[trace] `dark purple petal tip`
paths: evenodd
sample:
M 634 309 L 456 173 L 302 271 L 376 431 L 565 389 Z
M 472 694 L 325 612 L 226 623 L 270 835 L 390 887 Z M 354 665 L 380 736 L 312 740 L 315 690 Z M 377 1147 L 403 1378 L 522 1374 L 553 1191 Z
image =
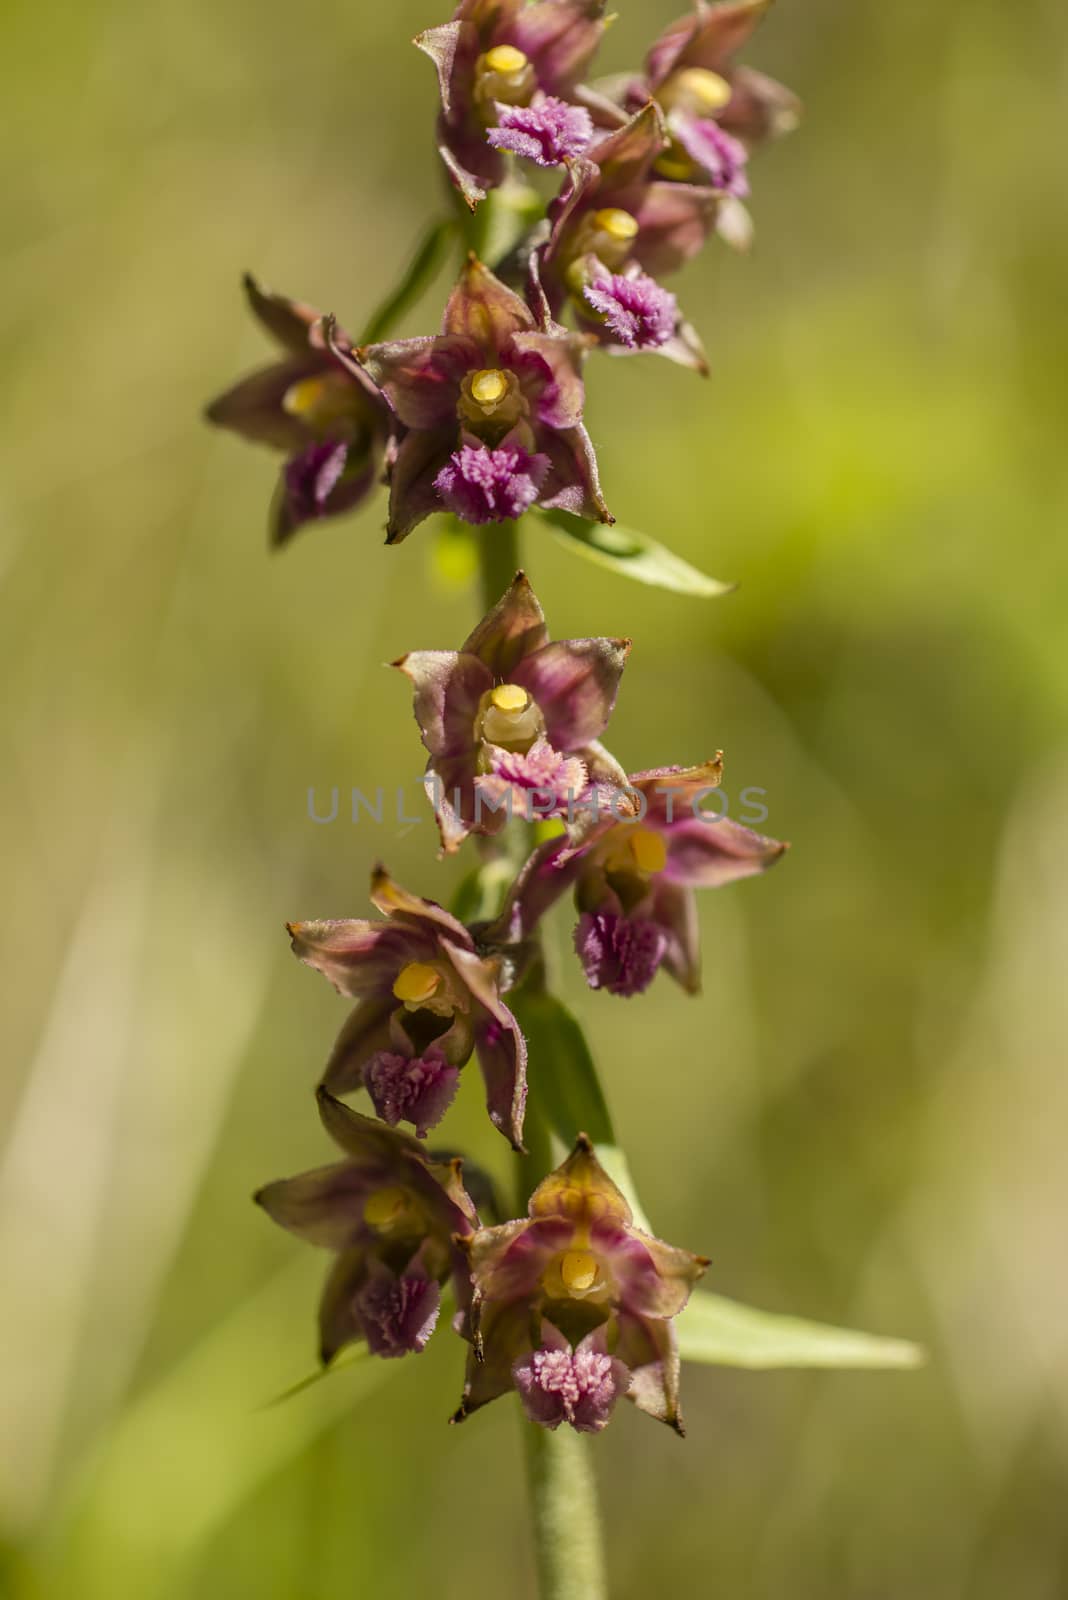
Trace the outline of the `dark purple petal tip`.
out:
M 663 959 L 668 944 L 667 935 L 656 922 L 643 919 L 629 919 L 612 912 L 583 913 L 575 932 L 575 946 L 591 989 L 604 989 L 613 994 L 628 997 L 641 993 L 650 985 Z

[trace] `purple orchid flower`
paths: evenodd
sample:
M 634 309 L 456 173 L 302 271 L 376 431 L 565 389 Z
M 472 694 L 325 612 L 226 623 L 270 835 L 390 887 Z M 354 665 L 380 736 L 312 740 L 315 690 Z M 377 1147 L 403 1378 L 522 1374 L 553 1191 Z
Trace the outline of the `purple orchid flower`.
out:
M 539 324 L 527 304 L 472 256 L 448 302 L 441 335 L 371 345 L 351 353 L 338 346 L 335 351 L 349 371 L 365 371 L 385 395 L 404 433 L 391 465 L 388 543 L 398 542 L 432 512 L 449 511 L 474 524 L 513 520 L 535 504 L 611 523 L 601 492 L 593 447 L 582 421 L 584 389 L 580 371 L 590 340 L 557 326 L 546 316 Z
M 589 638 L 550 642 L 543 612 L 525 575 L 520 571 L 505 596 L 484 617 L 458 651 L 413 651 L 394 663 L 413 682 L 415 716 L 429 757 L 426 786 L 434 804 L 444 851 L 454 852 L 469 833 L 497 832 L 510 815 L 545 817 L 566 814 L 591 785 L 626 785 L 626 775 L 599 742 L 613 709 L 630 642 L 626 639 Z
M 644 992 L 662 966 L 691 994 L 700 991 L 700 968 L 695 889 L 717 887 L 768 870 L 789 847 L 717 814 L 706 814 L 699 803 L 719 785 L 723 774 L 720 755 L 695 768 L 666 767 L 630 776 L 628 783 L 636 814 L 627 817 L 619 801 L 589 821 L 581 843 L 561 837 L 539 847 L 521 870 L 494 936 L 517 941 L 527 937 L 540 917 L 567 890 L 573 888 L 579 917 L 574 942 L 590 987 L 627 997 Z
M 472 1344 L 463 1399 L 453 1421 L 460 1421 L 500 1395 L 516 1388 L 528 1418 L 550 1428 L 565 1422 L 579 1431 L 599 1432 L 607 1425 L 621 1396 L 683 1433 L 678 1401 L 679 1359 L 673 1323 L 708 1264 L 706 1259 L 666 1244 L 636 1228 L 628 1202 L 600 1165 L 588 1139 L 581 1135 L 570 1157 L 538 1186 L 530 1200 L 528 1217 L 464 1235 L 458 1242 L 468 1259 L 473 1289 L 468 1321 Z
M 461 0 L 449 23 L 420 33 L 414 43 L 433 60 L 438 74 L 441 102 L 438 130 L 439 152 L 452 180 L 472 210 L 504 178 L 503 152 L 508 151 L 549 166 L 579 154 L 594 134 L 589 114 L 574 103 L 576 87 L 597 50 L 605 25 L 605 0 Z
M 468 929 L 441 906 L 405 892 L 378 866 L 372 875 L 371 900 L 387 919 L 383 922 L 357 919 L 301 922 L 288 925 L 295 955 L 328 978 L 339 992 L 359 1002 L 339 1036 L 324 1073 L 322 1085 L 330 1093 L 345 1094 L 366 1088 L 379 1115 L 389 1123 L 410 1122 L 421 1137 L 441 1120 L 455 1093 L 460 1070 L 475 1051 L 483 1075 L 490 1121 L 520 1150 L 526 1094 L 526 1046 L 517 1022 L 501 998 L 499 962 L 481 956 Z
M 438 1320 L 441 1286 L 451 1279 L 462 1317 L 472 1295 L 466 1257 L 459 1243 L 478 1226 L 478 1216 L 462 1181 L 462 1162 L 429 1162 L 416 1141 L 352 1110 L 319 1089 L 320 1115 L 328 1133 L 347 1155 L 344 1161 L 265 1186 L 253 1197 L 275 1222 L 305 1241 L 335 1252 L 337 1259 L 324 1288 L 319 1313 L 321 1361 L 326 1365 L 347 1344 L 364 1340 L 373 1354 L 389 1358 L 423 1350 Z
M 753 229 L 744 201 L 750 193 L 746 167 L 751 150 L 768 139 L 795 129 L 802 109 L 796 96 L 777 81 L 734 62 L 768 9 L 771 0 L 727 0 L 713 4 L 697 0 L 694 11 L 670 25 L 648 51 L 644 74 L 613 79 L 588 100 L 600 124 L 612 127 L 611 102 L 632 113 L 654 98 L 665 114 L 669 143 L 655 164 L 658 175 L 670 181 L 711 187 L 721 199 L 714 226 L 734 248 L 747 248 Z
M 397 428 L 388 406 L 364 372 L 342 363 L 326 344 L 321 314 L 310 306 L 264 290 L 250 274 L 243 282 L 252 312 L 285 352 L 280 359 L 243 379 L 207 407 L 208 420 L 287 453 L 270 515 L 271 543 L 281 546 L 302 524 L 352 511 L 369 496 L 379 479 Z M 339 347 L 350 348 L 347 336 L 335 329 L 334 338 Z
M 712 186 L 665 181 L 656 176 L 655 164 L 668 145 L 663 116 L 651 100 L 621 127 L 608 134 L 570 167 L 566 185 L 549 209 L 550 234 L 531 262 L 532 300 L 544 295 L 544 316 L 557 316 L 569 302 L 581 327 L 614 353 L 653 350 L 706 375 L 708 366 L 698 335 L 680 313 L 676 299 L 657 280 L 681 267 L 701 250 L 715 222 L 722 198 Z

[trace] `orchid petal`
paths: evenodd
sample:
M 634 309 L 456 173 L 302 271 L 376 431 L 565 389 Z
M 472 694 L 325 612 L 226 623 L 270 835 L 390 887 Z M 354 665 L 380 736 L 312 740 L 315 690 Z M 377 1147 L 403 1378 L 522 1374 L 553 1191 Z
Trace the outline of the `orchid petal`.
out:
M 550 642 L 528 657 L 515 669 L 514 680 L 528 690 L 544 716 L 547 741 L 557 750 L 570 753 L 599 738 L 611 717 L 631 643 L 629 639 L 590 638 Z
M 724 816 L 699 814 L 686 816 L 667 828 L 668 858 L 663 877 L 671 883 L 695 887 L 714 888 L 765 871 L 782 857 L 788 848 L 787 844 L 762 835 Z
M 605 29 L 605 0 L 536 0 L 520 9 L 509 31 L 510 39 L 534 64 L 540 86 L 547 93 L 565 97 L 586 71 L 598 48 Z
M 401 967 L 409 962 L 433 956 L 435 949 L 429 933 L 403 926 L 392 926 L 363 919 L 334 919 L 287 924 L 294 952 L 301 961 L 319 971 L 344 995 L 356 998 L 388 988 Z
M 477 657 L 497 682 L 508 681 L 520 661 L 547 642 L 548 632 L 543 612 L 531 585 L 523 572 L 518 572 L 506 593 L 483 617 L 461 647 L 463 655 Z
M 473 761 L 476 746 L 475 725 L 481 697 L 493 686 L 493 674 L 474 652 L 412 651 L 394 663 L 410 680 L 414 688 L 414 712 L 424 746 L 432 756 L 462 760 L 470 754 Z
M 290 1179 L 279 1180 L 262 1187 L 253 1198 L 278 1225 L 310 1244 L 337 1251 L 348 1248 L 359 1236 L 363 1228 L 363 1202 L 374 1181 L 351 1160 L 319 1168 Z
M 409 427 L 425 431 L 447 423 L 455 426 L 457 401 L 464 374 L 478 364 L 478 351 L 471 339 L 453 330 L 441 335 L 385 342 L 362 347 L 358 358 L 372 380 L 385 395 L 399 420 Z

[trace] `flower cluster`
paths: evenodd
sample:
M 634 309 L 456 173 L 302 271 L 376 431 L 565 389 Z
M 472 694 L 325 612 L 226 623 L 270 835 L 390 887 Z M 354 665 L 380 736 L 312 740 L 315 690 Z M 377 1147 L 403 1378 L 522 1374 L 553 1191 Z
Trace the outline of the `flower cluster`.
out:
M 478 1061 L 490 1123 L 522 1153 L 529 1070 L 523 1004 L 546 996 L 541 924 L 556 905 L 574 897 L 573 947 L 590 989 L 629 999 L 645 991 L 662 968 L 692 995 L 700 980 L 696 893 L 765 871 L 787 847 L 703 807 L 722 779 L 722 758 L 629 773 L 604 744 L 632 641 L 617 637 L 552 638 L 534 590 L 521 570 L 458 649 L 415 648 L 392 663 L 409 680 L 444 857 L 475 839 L 477 898 L 450 909 L 402 889 L 379 865 L 369 895 L 379 917 L 300 920 L 288 925 L 294 953 L 355 1004 L 330 1051 L 317 1088 L 320 1117 L 345 1159 L 262 1189 L 255 1199 L 279 1225 L 336 1256 L 320 1304 L 320 1352 L 327 1364 L 349 1343 L 389 1358 L 422 1351 L 448 1295 L 469 1353 L 459 1420 L 512 1389 L 533 1423 L 599 1433 L 621 1397 L 681 1432 L 676 1318 L 708 1263 L 643 1231 L 585 1135 L 530 1195 L 526 1216 L 503 1222 L 491 1189 L 455 1157 L 428 1153 L 423 1141 L 447 1116 L 469 1062 Z M 332 318 L 245 280 L 250 306 L 280 353 L 212 404 L 209 418 L 286 453 L 271 521 L 276 544 L 303 524 L 355 508 L 384 474 L 389 489 L 388 542 L 397 542 L 442 510 L 473 526 L 515 522 L 533 507 L 610 523 L 584 418 L 583 366 L 590 350 L 652 351 L 707 372 L 700 341 L 662 280 L 698 253 L 714 229 L 742 238 L 749 151 L 797 112 L 786 90 L 733 61 L 767 2 L 705 5 L 664 32 L 641 73 L 590 86 L 585 77 L 607 23 L 603 0 L 462 0 L 452 20 L 415 41 L 436 63 L 440 90 L 437 148 L 464 207 L 491 206 L 517 161 L 564 170 L 543 216 L 490 267 L 469 251 L 433 336 L 353 341 Z M 505 854 L 499 836 L 537 818 L 544 828 Z M 559 1070 L 541 1045 L 530 1072 Z M 365 1094 L 373 1117 L 344 1103 Z M 556 1134 L 573 1142 L 579 1117 Z
M 439 85 L 438 151 L 465 215 L 505 194 L 507 181 L 523 165 L 560 170 L 559 192 L 494 270 L 470 254 L 445 309 L 440 334 L 354 344 L 331 319 L 245 280 L 252 311 L 284 351 L 280 359 L 243 380 L 208 407 L 208 419 L 287 453 L 271 517 L 272 539 L 279 544 L 304 523 L 354 510 L 384 476 L 389 488 L 387 540 L 399 542 L 429 515 L 445 511 L 472 525 L 514 521 L 533 506 L 611 523 L 584 417 L 583 364 L 593 347 L 619 354 L 655 352 L 704 374 L 710 369 L 699 337 L 664 281 L 701 251 L 713 231 L 740 247 L 750 239 L 748 162 L 758 144 L 795 126 L 800 108 L 792 93 L 737 60 L 770 0 L 698 1 L 694 12 L 668 27 L 648 52 L 643 70 L 592 83 L 586 79 L 608 21 L 604 0 L 462 0 L 450 21 L 421 33 L 415 42 L 435 63 Z
M 540 815 L 560 817 L 561 833 L 535 848 L 515 877 L 495 921 L 466 924 L 440 905 L 406 892 L 379 866 L 372 875 L 371 898 L 382 919 L 305 920 L 288 925 L 294 953 L 356 1003 L 328 1058 L 318 1090 L 323 1119 L 351 1160 L 263 1190 L 257 1199 L 283 1227 L 340 1252 L 321 1309 L 323 1360 L 359 1338 L 377 1355 L 422 1350 L 437 1316 L 440 1284 L 452 1282 L 459 1331 L 471 1344 L 460 1418 L 513 1387 L 533 1421 L 599 1432 L 621 1395 L 679 1430 L 677 1348 L 671 1323 L 706 1263 L 634 1229 L 629 1206 L 583 1139 L 567 1162 L 536 1189 L 528 1219 L 481 1228 L 457 1166 L 428 1160 L 419 1142 L 445 1117 L 469 1058 L 479 1061 L 490 1121 L 520 1151 L 527 1094 L 527 1045 L 506 996 L 527 984 L 541 918 L 572 889 L 577 913 L 573 941 L 590 987 L 625 997 L 644 991 L 662 965 L 690 993 L 699 985 L 695 891 L 764 871 L 786 847 L 699 806 L 722 778 L 721 757 L 692 768 L 666 767 L 629 776 L 599 741 L 612 712 L 630 641 L 597 638 L 552 641 L 534 591 L 520 572 L 458 651 L 413 651 L 395 663 L 414 684 L 416 720 L 429 755 L 428 781 L 446 852 L 456 852 L 470 834 L 494 835 L 514 817 L 502 798 L 540 796 Z M 381 1123 L 350 1110 L 334 1098 L 365 1091 Z

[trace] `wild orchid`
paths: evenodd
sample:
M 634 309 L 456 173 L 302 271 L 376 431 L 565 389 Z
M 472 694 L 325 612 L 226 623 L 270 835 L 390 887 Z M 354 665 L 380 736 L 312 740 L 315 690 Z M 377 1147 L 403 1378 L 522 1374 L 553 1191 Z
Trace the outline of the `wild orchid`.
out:
M 500 996 L 500 962 L 481 956 L 468 929 L 441 906 L 406 892 L 379 866 L 372 876 L 371 899 L 386 921 L 351 919 L 289 923 L 292 948 L 301 961 L 326 976 L 340 994 L 359 1001 L 334 1046 L 322 1078 L 322 1087 L 337 1095 L 367 1089 L 377 1112 L 391 1125 L 408 1120 L 423 1135 L 442 1118 L 456 1090 L 460 1070 L 475 1052 L 484 1078 L 489 1118 L 517 1148 L 521 1147 L 526 1088 L 526 1046 L 514 1017 Z
M 349 353 L 334 339 L 331 346 L 348 371 L 366 373 L 386 397 L 403 435 L 390 467 L 388 542 L 399 542 L 433 512 L 449 511 L 470 524 L 513 521 L 536 504 L 611 521 L 601 494 L 594 451 L 583 422 L 584 391 L 581 370 L 587 348 L 581 337 L 534 315 L 527 303 L 472 255 L 448 301 L 440 335 L 370 345 Z
M 438 74 L 441 105 L 438 127 L 438 149 L 446 168 L 467 205 L 473 208 L 504 179 L 506 152 L 526 158 L 542 166 L 555 166 L 580 154 L 593 139 L 594 129 L 589 112 L 574 101 L 574 91 L 596 52 L 605 27 L 605 0 L 538 0 L 528 5 L 519 0 L 462 0 L 450 22 L 421 33 L 414 43 L 432 59 Z
M 332 1251 L 337 1257 L 325 1284 L 319 1312 L 320 1348 L 323 1361 L 328 1363 L 345 1345 L 363 1340 L 374 1354 L 390 1358 L 423 1350 L 438 1320 L 441 1285 L 450 1281 L 462 1307 L 470 1302 L 470 1286 L 460 1242 L 478 1226 L 478 1215 L 463 1185 L 461 1161 L 433 1162 L 414 1140 L 352 1110 L 321 1090 L 318 1097 L 321 1122 L 347 1159 L 293 1178 L 268 1184 L 254 1198 L 275 1222 L 306 1242 Z
M 708 368 L 698 337 L 682 316 L 674 296 L 659 282 L 699 253 L 715 223 L 720 203 L 719 193 L 708 184 L 669 182 L 656 176 L 656 163 L 670 144 L 662 116 L 654 102 L 648 102 L 624 126 L 607 134 L 570 168 L 567 182 L 549 209 L 550 236 L 532 256 L 533 291 L 544 293 L 549 313 L 556 315 L 568 304 L 582 328 L 589 330 L 602 346 L 625 352 L 654 350 L 703 373 Z
M 586 362 L 591 353 L 655 351 L 705 372 L 703 349 L 663 280 L 699 254 L 713 229 L 742 236 L 749 150 L 797 119 L 790 92 L 733 61 L 766 8 L 766 0 L 698 6 L 653 44 L 644 69 L 593 87 L 585 80 L 608 20 L 602 0 L 462 0 L 451 19 L 415 40 L 439 72 L 438 143 L 452 215 L 434 223 L 394 292 L 352 341 L 334 318 L 247 285 L 252 307 L 284 354 L 213 404 L 211 419 L 288 452 L 274 535 L 361 503 L 381 472 L 388 486 L 387 544 L 397 545 L 422 522 L 475 554 L 481 578 L 481 618 L 458 649 L 410 649 L 392 662 L 409 680 L 444 857 L 471 861 L 448 906 L 403 889 L 379 866 L 371 879 L 376 917 L 291 922 L 292 950 L 356 1004 L 331 1050 L 318 1089 L 320 1115 L 346 1160 L 264 1188 L 255 1198 L 280 1225 L 336 1255 L 320 1308 L 320 1355 L 328 1366 L 348 1344 L 384 1357 L 422 1350 L 448 1294 L 468 1356 L 458 1421 L 508 1393 L 527 1420 L 542 1600 L 604 1600 L 593 1483 L 577 1435 L 603 1433 L 623 1398 L 680 1432 L 680 1359 L 743 1361 L 762 1330 L 776 1351 L 828 1354 L 828 1335 L 694 1290 L 708 1260 L 660 1241 L 644 1222 L 584 1032 L 556 994 L 547 925 L 566 896 L 574 895 L 573 942 L 589 987 L 636 998 L 663 968 L 691 995 L 700 987 L 695 891 L 764 873 L 787 847 L 706 806 L 718 793 L 723 760 L 628 772 L 603 744 L 631 641 L 608 630 L 554 640 L 519 559 L 520 518 L 610 571 L 696 597 L 728 592 L 646 535 L 613 524 L 587 425 Z M 434 1155 L 422 1141 L 450 1117 L 470 1059 L 482 1070 L 488 1119 L 517 1152 L 514 1220 L 501 1222 L 495 1201 L 478 1217 L 456 1158 Z M 394 327 L 429 289 L 451 244 L 458 273 L 436 335 L 397 339 Z M 717 1318 L 744 1327 L 734 1347 L 716 1336 Z M 545 169 L 546 200 L 527 182 L 531 165 Z M 337 1098 L 366 1093 L 374 1118 Z M 623 1052 L 614 1070 L 648 1074 Z
M 717 887 L 764 872 L 784 855 L 788 845 L 761 835 L 715 810 L 705 810 L 701 802 L 718 788 L 723 773 L 720 756 L 693 768 L 665 767 L 630 776 L 624 792 L 603 807 L 594 806 L 581 843 L 562 838 L 542 844 L 521 870 L 502 918 L 502 934 L 515 941 L 529 938 L 542 915 L 572 887 L 578 919 L 573 942 L 590 987 L 626 997 L 644 992 L 662 966 L 688 993 L 697 993 L 701 982 L 695 889 Z
M 458 1242 L 469 1262 L 473 1290 L 470 1319 L 473 1343 L 458 1421 L 509 1390 L 517 1390 L 529 1420 L 554 1430 L 563 1421 L 579 1432 L 600 1432 L 609 1422 L 617 1400 L 622 1397 L 683 1433 L 678 1401 L 679 1358 L 672 1319 L 680 1313 L 709 1262 L 636 1229 L 630 1205 L 600 1164 L 584 1134 L 566 1161 L 540 1183 L 531 1196 L 526 1218 L 466 1234 Z
M 470 833 L 497 833 L 512 816 L 562 816 L 593 786 L 626 784 L 623 770 L 598 741 L 611 715 L 630 640 L 593 638 L 550 642 L 543 612 L 524 573 L 519 573 L 502 599 L 484 617 L 458 651 L 414 651 L 394 663 L 414 684 L 416 720 L 429 755 L 427 779 L 445 851 L 454 853 Z
M 675 182 L 709 184 L 722 198 L 717 227 L 729 242 L 744 249 L 751 237 L 751 223 L 744 202 L 750 193 L 747 168 L 750 151 L 765 140 L 792 131 L 798 124 L 801 107 L 795 94 L 761 72 L 734 62 L 769 9 L 771 0 L 739 0 L 709 4 L 707 0 L 696 0 L 695 10 L 667 27 L 648 52 L 644 74 L 619 81 L 615 87 L 623 106 L 634 111 L 653 97 L 665 114 L 671 144 L 656 163 L 660 175 Z
M 372 493 L 397 429 L 385 399 L 360 369 L 344 365 L 327 345 L 320 313 L 310 306 L 266 290 L 248 273 L 243 281 L 250 309 L 265 331 L 282 347 L 280 359 L 239 381 L 207 407 L 209 421 L 287 454 L 270 514 L 271 544 L 282 545 L 305 523 L 353 511 Z M 348 348 L 348 336 L 335 329 L 334 338 L 339 349 Z

